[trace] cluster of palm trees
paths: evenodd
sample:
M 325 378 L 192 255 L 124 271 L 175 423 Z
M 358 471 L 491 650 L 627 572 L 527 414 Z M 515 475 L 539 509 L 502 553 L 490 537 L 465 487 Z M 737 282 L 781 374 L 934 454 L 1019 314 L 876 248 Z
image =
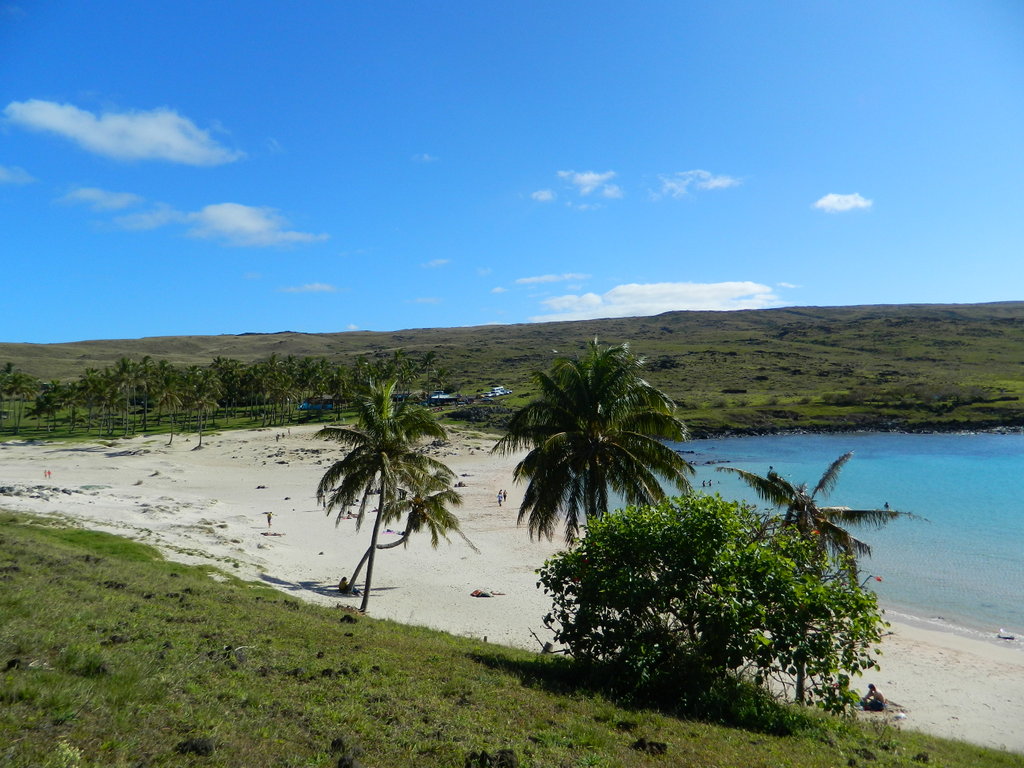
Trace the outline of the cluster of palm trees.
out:
M 601 347 L 595 339 L 580 357 L 557 359 L 549 371 L 533 373 L 538 396 L 515 413 L 493 452 L 503 455 L 528 450 L 514 469 L 514 480 L 527 483 L 517 519 L 527 522 L 530 535 L 550 538 L 561 525 L 567 543 L 575 540 L 586 521 L 607 513 L 611 493 L 627 504 L 652 504 L 664 498 L 668 487 L 689 494 L 693 467 L 664 441 L 684 441 L 688 435 L 671 399 L 643 379 L 643 359 L 633 354 L 627 345 Z M 451 485 L 454 476 L 445 465 L 418 452 L 422 439 L 443 437 L 444 430 L 427 410 L 395 396 L 399 382 L 393 379 L 382 384 L 370 384 L 355 401 L 356 421 L 352 426 L 325 427 L 318 436 L 343 444 L 350 451 L 325 472 L 316 493 L 329 514 L 336 509 L 339 521 L 351 506 L 358 505 L 357 527 L 364 521 L 372 498 L 376 498 L 369 548 L 345 586 L 353 586 L 365 564 L 367 570 L 362 609 L 368 602 L 376 551 L 406 542 L 410 533 L 427 526 L 434 545 L 449 532 L 458 532 L 458 521 L 449 510 L 462 501 Z M 841 469 L 853 454 L 847 454 L 832 463 L 812 492 L 770 471 L 767 478 L 730 467 L 768 503 L 786 510 L 779 522 L 826 549 L 846 555 L 851 578 L 856 578 L 856 556 L 870 553 L 867 545 L 846 531 L 846 524 L 880 525 L 902 514 L 893 510 L 859 510 L 818 504 L 835 485 Z M 380 527 L 406 517 L 404 537 L 390 546 L 377 544 Z
M 201 434 L 213 418 L 245 418 L 262 426 L 280 425 L 295 419 L 297 405 L 310 397 L 322 397 L 341 405 L 353 390 L 370 381 L 394 379 L 399 392 L 408 394 L 415 384 L 428 388 L 449 383 L 451 374 L 433 350 L 416 358 L 399 349 L 387 355 L 359 356 L 350 367 L 319 357 L 271 356 L 265 360 L 249 363 L 217 356 L 208 366 L 176 366 L 166 360 L 120 358 L 112 367 L 86 369 L 76 380 L 42 382 L 7 363 L 0 371 L 0 431 L 20 432 L 24 417 L 34 418 L 52 432 L 60 423 L 72 433 L 81 428 L 110 436 L 117 434 L 125 436 L 166 427 L 165 420 L 170 423 L 171 441 L 176 430 L 193 430 Z
M 673 401 L 642 378 L 643 360 L 630 352 L 627 345 L 603 348 L 594 340 L 582 357 L 558 359 L 549 373 L 537 372 L 533 378 L 541 394 L 512 417 L 506 434 L 492 450 L 505 454 L 526 448 L 531 449 L 514 470 L 514 479 L 528 481 L 518 520 L 527 519 L 531 535 L 551 537 L 558 524 L 563 524 L 567 543 L 577 538 L 582 520 L 599 517 L 608 511 L 609 491 L 616 493 L 626 504 L 650 504 L 664 499 L 666 485 L 688 494 L 693 467 L 662 440 L 685 441 L 686 427 L 677 416 Z M 784 510 L 780 526 L 794 529 L 823 548 L 845 556 L 854 573 L 857 556 L 870 554 L 869 546 L 846 531 L 845 525 L 879 526 L 905 514 L 888 508 L 867 510 L 819 504 L 836 485 L 840 471 L 852 456 L 852 451 L 833 461 L 812 491 L 804 484 L 797 486 L 771 470 L 765 478 L 737 468 L 718 468 L 736 474 L 765 501 Z

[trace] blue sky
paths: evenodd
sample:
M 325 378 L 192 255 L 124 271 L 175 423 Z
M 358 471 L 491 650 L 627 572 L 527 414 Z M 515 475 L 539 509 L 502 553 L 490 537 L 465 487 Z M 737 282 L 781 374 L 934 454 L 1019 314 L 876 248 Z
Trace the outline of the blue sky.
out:
M 5 289 L 0 341 L 33 342 L 241 332 L 379 330 L 643 315 L 678 309 L 731 309 L 810 305 L 975 302 L 1024 299 L 1024 4 L 1014 1 L 801 2 L 399 2 L 347 0 L 227 3 L 0 0 L 0 241 Z

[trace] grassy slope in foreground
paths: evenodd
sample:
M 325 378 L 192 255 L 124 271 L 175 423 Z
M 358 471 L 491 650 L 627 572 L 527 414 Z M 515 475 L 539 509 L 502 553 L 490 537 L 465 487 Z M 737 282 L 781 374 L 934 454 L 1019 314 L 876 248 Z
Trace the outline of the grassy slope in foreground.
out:
M 513 749 L 522 766 L 827 766 L 846 765 L 907 766 L 1022 766 L 1022 757 L 917 734 L 823 720 L 802 735 L 780 737 L 678 719 L 652 711 L 625 708 L 572 684 L 566 659 L 546 657 L 301 603 L 267 588 L 209 576 L 205 570 L 164 561 L 145 546 L 100 533 L 63 529 L 23 516 L 0 512 L 0 660 L 7 668 L 0 676 L 0 765 L 15 767 L 103 768 L 174 766 L 335 766 L 339 759 L 330 747 L 336 739 L 361 747 L 366 766 L 463 766 L 470 751 Z M 667 744 L 667 755 L 654 757 L 630 747 L 641 738 Z M 209 755 L 175 751 L 190 740 L 193 749 L 213 748 Z

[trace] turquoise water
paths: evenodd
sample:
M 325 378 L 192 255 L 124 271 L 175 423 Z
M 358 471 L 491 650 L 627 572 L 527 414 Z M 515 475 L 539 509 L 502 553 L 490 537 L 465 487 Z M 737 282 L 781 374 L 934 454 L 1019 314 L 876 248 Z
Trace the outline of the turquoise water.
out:
M 794 483 L 813 487 L 831 462 L 848 451 L 854 451 L 827 503 L 858 508 L 877 508 L 888 502 L 893 509 L 911 512 L 927 520 L 896 520 L 883 529 L 860 528 L 852 531 L 872 547 L 872 556 L 860 561 L 861 572 L 882 577 L 882 582 L 870 581 L 886 610 L 896 615 L 990 636 L 1001 628 L 1024 637 L 1024 434 L 931 434 L 923 435 L 866 433 L 837 435 L 798 435 L 700 440 L 674 446 L 696 467 L 695 488 L 733 499 L 741 498 L 761 505 L 750 489 L 730 473 L 714 471 L 717 466 L 733 466 L 764 475 L 770 467 Z M 712 480 L 713 488 L 700 489 L 703 480 Z

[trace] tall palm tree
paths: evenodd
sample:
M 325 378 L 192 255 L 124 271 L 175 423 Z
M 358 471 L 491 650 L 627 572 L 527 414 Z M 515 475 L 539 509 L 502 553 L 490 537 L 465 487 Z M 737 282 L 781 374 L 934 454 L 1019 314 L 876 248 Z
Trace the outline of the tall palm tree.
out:
M 181 384 L 181 397 L 184 407 L 195 412 L 196 426 L 198 433 L 198 441 L 197 448 L 202 448 L 203 429 L 207 415 L 218 407 L 218 399 L 220 395 L 220 382 L 215 371 L 195 365 L 188 367 L 184 373 Z
M 777 507 L 786 508 L 781 525 L 796 528 L 800 535 L 819 544 L 821 548 L 848 557 L 850 577 L 856 579 L 856 562 L 858 557 L 870 555 L 870 546 L 850 533 L 845 526 L 859 525 L 878 528 L 899 517 L 914 517 L 909 513 L 896 511 L 887 507 L 882 509 L 853 509 L 843 506 L 821 506 L 818 501 L 827 497 L 835 487 L 842 469 L 853 456 L 852 451 L 838 457 L 825 471 L 813 489 L 809 491 L 807 484 L 795 485 L 771 469 L 764 477 L 738 468 L 719 467 L 717 471 L 726 471 L 737 475 L 763 500 Z
M 141 377 L 140 365 L 128 357 L 122 357 L 117 363 L 113 371 L 113 376 L 119 390 L 123 397 L 124 413 L 123 429 L 125 438 L 129 433 L 129 417 L 133 410 L 132 406 Z
M 397 382 L 392 380 L 384 384 L 372 384 L 355 401 L 356 425 L 328 426 L 316 433 L 318 437 L 340 443 L 351 450 L 325 472 L 317 488 L 317 498 L 329 514 L 337 507 L 336 525 L 346 508 L 358 502 L 357 529 L 366 517 L 369 498 L 376 489 L 379 496 L 366 563 L 366 575 L 361 610 L 366 611 L 370 595 L 377 544 L 382 523 L 397 507 L 399 491 L 429 487 L 428 477 L 437 473 L 453 474 L 442 462 L 417 452 L 418 443 L 424 438 L 444 438 L 446 432 L 426 408 L 393 398 Z
M 677 417 L 673 401 L 642 378 L 643 359 L 632 354 L 626 344 L 603 348 L 594 340 L 579 359 L 558 358 L 548 373 L 535 372 L 532 377 L 541 394 L 513 415 L 506 432 L 491 451 L 504 455 L 529 447 L 529 454 L 514 468 L 515 481 L 528 480 L 518 519 L 520 523 L 528 516 L 530 535 L 551 538 L 563 515 L 566 542 L 576 539 L 582 519 L 597 518 L 608 510 L 609 490 L 621 495 L 627 504 L 650 503 L 665 497 L 662 480 L 687 493 L 693 467 L 661 440 L 685 441 L 687 434 L 684 423 Z
M 16 401 L 17 407 L 15 413 L 14 433 L 19 434 L 22 419 L 25 409 L 26 402 L 33 400 L 38 394 L 40 387 L 39 381 L 30 375 L 19 370 L 15 370 L 7 374 L 4 383 L 4 391 L 9 400 Z

